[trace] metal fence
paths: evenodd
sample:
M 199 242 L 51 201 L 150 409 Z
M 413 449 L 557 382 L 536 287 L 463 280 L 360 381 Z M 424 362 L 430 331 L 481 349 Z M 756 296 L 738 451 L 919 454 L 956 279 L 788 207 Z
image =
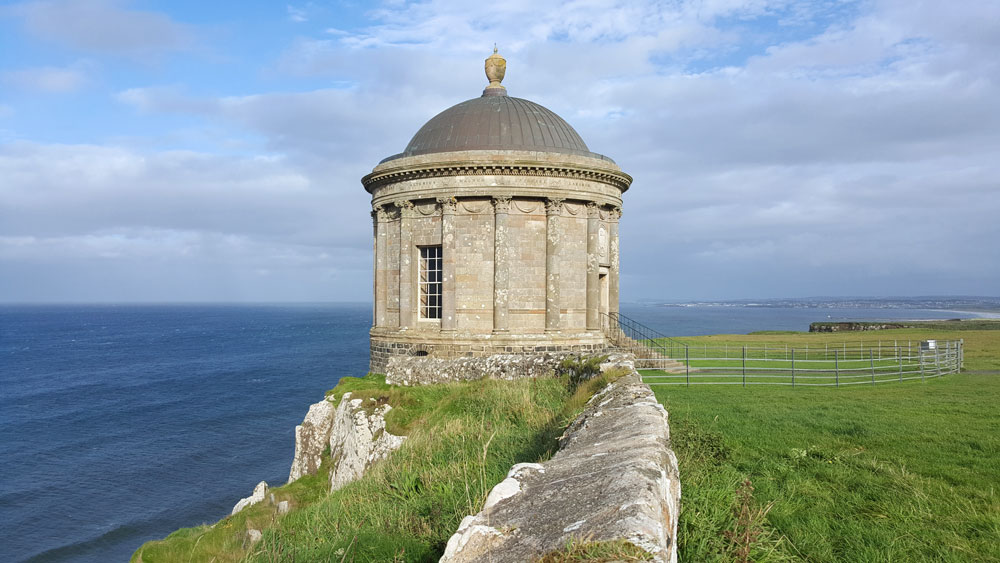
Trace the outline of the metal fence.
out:
M 667 336 L 622 315 L 613 313 L 604 316 L 604 331 L 611 345 L 634 354 L 644 381 L 652 385 L 679 384 L 683 385 L 702 384 L 833 386 L 865 384 L 873 385 L 884 382 L 926 379 L 961 371 L 963 362 L 963 340 L 846 342 L 829 344 L 794 346 L 769 343 L 704 345 L 693 345 Z
M 931 378 L 960 371 L 962 366 L 963 340 L 932 341 L 889 341 L 850 343 L 819 347 L 782 347 L 755 345 L 715 347 L 689 345 L 683 358 L 672 358 L 683 366 L 683 374 L 677 370 L 643 370 L 643 380 L 650 384 L 727 384 L 748 385 L 767 384 L 811 386 L 834 386 L 879 383 Z M 641 365 L 655 364 L 656 359 L 636 361 Z

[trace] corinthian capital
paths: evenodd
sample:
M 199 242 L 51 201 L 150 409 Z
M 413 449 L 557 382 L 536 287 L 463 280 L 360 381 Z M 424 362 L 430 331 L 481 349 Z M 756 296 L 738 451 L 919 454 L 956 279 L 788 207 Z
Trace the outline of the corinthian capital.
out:
M 564 200 L 560 198 L 551 198 L 546 200 L 545 204 L 546 210 L 546 215 L 558 215 L 562 213 Z
M 440 204 L 443 214 L 447 214 L 454 215 L 457 211 L 457 199 L 454 197 L 441 197 L 436 200 L 438 204 Z
M 415 213 L 415 204 L 410 200 L 397 200 L 393 202 L 396 207 L 399 211 L 401 217 L 413 217 Z
M 511 197 L 494 197 L 492 200 L 496 213 L 509 213 L 510 209 L 511 201 Z

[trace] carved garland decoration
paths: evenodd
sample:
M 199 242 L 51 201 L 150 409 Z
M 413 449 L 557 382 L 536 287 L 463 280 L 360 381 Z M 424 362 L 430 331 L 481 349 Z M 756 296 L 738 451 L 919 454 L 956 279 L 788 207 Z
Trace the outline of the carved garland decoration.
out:
M 389 183 L 409 180 L 453 176 L 475 176 L 498 175 L 556 177 L 592 180 L 612 185 L 623 191 L 627 190 L 631 182 L 631 178 L 624 174 L 616 174 L 578 168 L 558 167 L 512 166 L 497 167 L 475 166 L 443 166 L 441 167 L 412 170 L 391 171 L 377 174 L 370 174 L 362 178 L 362 183 L 367 191 L 371 192 L 374 188 Z

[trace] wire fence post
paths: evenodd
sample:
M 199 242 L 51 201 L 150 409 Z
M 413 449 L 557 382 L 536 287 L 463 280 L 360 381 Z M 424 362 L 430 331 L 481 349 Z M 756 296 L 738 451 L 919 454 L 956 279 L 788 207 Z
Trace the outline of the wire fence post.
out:
M 838 351 L 834 349 L 835 361 L 835 381 L 836 387 L 839 387 L 839 364 Z
M 918 359 L 920 371 L 920 373 L 922 381 L 925 381 L 924 367 L 923 356 L 923 352 L 921 349 L 918 354 Z
M 795 385 L 795 350 L 794 347 L 791 351 L 791 384 L 793 388 Z
M 871 366 L 872 381 L 873 387 L 876 383 L 875 378 L 875 369 L 874 362 L 873 353 L 872 349 L 869 349 L 869 353 Z
M 742 351 L 742 384 L 744 388 L 746 385 L 746 346 L 743 346 Z
M 687 386 L 690 386 L 690 373 L 689 356 L 688 351 L 689 350 L 685 349 L 685 356 L 686 378 L 686 382 Z
M 899 382 L 902 382 L 903 366 L 903 361 L 901 351 L 897 345 L 897 350 L 896 352 L 898 361 L 899 371 Z

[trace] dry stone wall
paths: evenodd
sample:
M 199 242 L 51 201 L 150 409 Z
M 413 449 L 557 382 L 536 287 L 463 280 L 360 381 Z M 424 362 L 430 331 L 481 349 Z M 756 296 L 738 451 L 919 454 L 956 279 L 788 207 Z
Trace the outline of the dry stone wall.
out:
M 458 530 L 450 539 L 441 562 L 532 561 L 575 542 L 627 541 L 651 554 L 656 562 L 677 562 L 676 538 L 680 496 L 680 485 L 676 458 L 670 447 L 667 413 L 634 371 L 611 384 L 589 401 L 584 411 L 568 428 L 560 441 L 560 449 L 552 459 L 542 464 L 518 464 L 513 467 L 507 478 L 491 490 L 481 512 L 464 518 Z

